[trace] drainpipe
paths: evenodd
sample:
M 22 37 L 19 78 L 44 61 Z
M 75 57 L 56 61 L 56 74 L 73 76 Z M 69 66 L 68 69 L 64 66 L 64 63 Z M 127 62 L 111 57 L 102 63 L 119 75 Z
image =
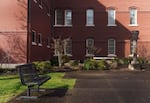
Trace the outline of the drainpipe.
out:
M 31 42 L 31 35 L 30 37 L 31 29 L 31 0 L 28 0 L 27 13 L 27 63 L 28 63 L 32 62 L 30 60 L 30 56 Z

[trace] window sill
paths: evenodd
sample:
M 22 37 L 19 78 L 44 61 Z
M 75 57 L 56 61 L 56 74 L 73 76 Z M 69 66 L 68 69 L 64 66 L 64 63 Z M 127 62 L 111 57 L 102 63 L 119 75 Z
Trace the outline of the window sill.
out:
M 38 44 L 38 46 L 42 46 L 42 44 Z
M 86 54 L 86 57 L 90 57 L 94 56 L 94 54 Z
M 108 57 L 117 57 L 117 55 L 113 54 L 108 54 Z
M 72 27 L 72 25 L 54 25 L 54 27 Z
M 72 27 L 72 25 L 64 25 L 64 27 Z
M 64 54 L 67 56 L 71 57 L 73 55 L 69 54 Z
M 115 24 L 109 24 L 106 26 L 118 26 Z
M 134 26 L 132 27 L 137 26 L 138 26 L 138 24 L 130 24 L 127 26 Z
M 37 45 L 37 43 L 36 42 L 32 42 L 32 45 Z
M 84 26 L 90 27 L 94 27 L 96 25 L 92 24 L 87 24 Z

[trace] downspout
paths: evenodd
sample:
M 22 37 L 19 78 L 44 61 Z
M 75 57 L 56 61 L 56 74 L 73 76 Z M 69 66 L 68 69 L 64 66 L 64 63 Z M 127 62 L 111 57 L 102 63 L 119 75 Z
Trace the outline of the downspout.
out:
M 27 63 L 30 63 L 31 62 L 30 57 L 31 41 L 31 35 L 30 37 L 31 29 L 31 0 L 28 0 L 27 13 Z

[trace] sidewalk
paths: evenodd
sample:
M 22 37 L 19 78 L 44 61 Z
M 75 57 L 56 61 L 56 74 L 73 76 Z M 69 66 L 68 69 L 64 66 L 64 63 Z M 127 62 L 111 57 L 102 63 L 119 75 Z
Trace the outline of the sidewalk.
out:
M 150 103 L 150 71 L 140 72 L 142 71 L 80 71 L 76 72 L 70 72 L 66 73 L 65 78 L 72 78 L 72 77 L 77 79 L 77 81 L 73 90 L 67 90 L 63 89 L 59 90 L 48 90 L 38 100 L 25 100 L 17 101 L 13 100 L 8 103 Z

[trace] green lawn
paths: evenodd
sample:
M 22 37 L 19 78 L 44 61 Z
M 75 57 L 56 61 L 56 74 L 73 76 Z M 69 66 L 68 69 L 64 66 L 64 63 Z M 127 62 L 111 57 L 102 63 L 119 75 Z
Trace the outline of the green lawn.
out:
M 0 76 L 0 103 L 5 103 L 12 98 L 25 91 L 26 89 L 26 87 L 21 85 L 20 81 L 18 77 L 19 76 L 14 75 L 12 76 Z M 65 79 L 62 77 L 66 74 L 64 73 L 51 73 L 47 75 L 50 75 L 52 78 L 43 85 L 42 84 L 41 88 L 65 88 L 72 89 L 74 86 L 76 80 L 74 79 Z

